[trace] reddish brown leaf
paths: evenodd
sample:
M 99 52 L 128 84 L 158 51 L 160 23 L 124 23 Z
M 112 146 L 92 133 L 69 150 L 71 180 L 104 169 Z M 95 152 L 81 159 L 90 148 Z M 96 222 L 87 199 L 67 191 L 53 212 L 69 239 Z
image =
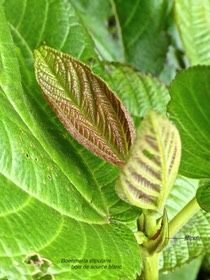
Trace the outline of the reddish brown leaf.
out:
M 55 50 L 46 46 L 44 46 L 35 51 L 35 70 L 37 80 L 46 99 L 61 121 L 68 130 L 80 143 L 100 157 L 116 165 L 123 165 L 128 155 L 129 150 L 135 135 L 133 123 L 128 111 L 123 104 L 108 87 L 106 83 L 97 76 L 93 74 L 89 67 L 79 61 L 68 55 Z

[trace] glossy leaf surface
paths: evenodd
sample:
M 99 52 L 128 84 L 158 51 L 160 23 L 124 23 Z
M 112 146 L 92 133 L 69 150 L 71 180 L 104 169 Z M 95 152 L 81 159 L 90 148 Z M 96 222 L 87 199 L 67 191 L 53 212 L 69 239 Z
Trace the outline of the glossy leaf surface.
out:
M 36 77 L 38 82 L 45 97 L 64 125 L 69 131 L 78 141 L 97 155 L 110 162 L 117 165 L 122 165 L 127 158 L 129 149 L 133 141 L 135 133 L 131 117 L 123 104 L 100 78 L 92 73 L 89 67 L 69 56 L 45 46 L 35 51 L 35 61 Z
M 210 178 L 210 108 L 210 66 L 194 66 L 178 73 L 171 85 L 170 90 L 171 100 L 168 107 L 171 119 L 175 124 L 179 130 L 183 148 L 182 159 L 180 167 L 180 173 L 188 177 L 195 178 Z

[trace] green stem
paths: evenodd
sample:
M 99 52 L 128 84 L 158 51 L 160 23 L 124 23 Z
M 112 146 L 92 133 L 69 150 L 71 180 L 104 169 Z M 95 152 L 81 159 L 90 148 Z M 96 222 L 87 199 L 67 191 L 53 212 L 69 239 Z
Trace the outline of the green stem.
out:
M 173 238 L 178 231 L 185 225 L 192 216 L 198 212 L 200 208 L 197 202 L 196 197 L 194 197 L 176 216 L 170 221 L 169 226 L 169 237 L 172 238 Z
M 143 270 L 141 275 L 139 279 L 144 280 L 158 280 L 159 278 L 158 273 L 159 275 L 159 253 L 154 253 L 153 255 L 149 255 L 146 249 L 142 247 L 141 246 L 141 250 L 143 265 Z

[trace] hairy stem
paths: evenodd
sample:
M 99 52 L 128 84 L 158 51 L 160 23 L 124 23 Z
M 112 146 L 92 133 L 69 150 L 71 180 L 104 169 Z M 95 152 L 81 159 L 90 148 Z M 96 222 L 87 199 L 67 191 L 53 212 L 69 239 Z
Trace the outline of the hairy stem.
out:
M 170 221 L 169 226 L 169 237 L 172 238 L 173 238 L 178 231 L 185 225 L 192 216 L 198 212 L 200 208 L 197 202 L 196 197 L 194 197 L 176 216 Z

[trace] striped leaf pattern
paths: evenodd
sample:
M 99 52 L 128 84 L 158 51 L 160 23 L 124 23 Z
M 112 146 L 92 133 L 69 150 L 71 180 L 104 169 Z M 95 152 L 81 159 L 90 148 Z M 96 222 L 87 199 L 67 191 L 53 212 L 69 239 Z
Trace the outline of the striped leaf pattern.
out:
M 83 145 L 97 155 L 113 164 L 119 165 L 123 165 L 128 155 L 130 147 L 133 142 L 135 134 L 133 123 L 128 111 L 123 104 L 99 77 L 92 73 L 89 67 L 79 61 L 68 55 L 57 51 L 44 45 L 39 50 L 35 50 L 35 71 L 37 80 L 46 99 L 61 121 L 70 133 Z
M 178 131 L 174 125 L 165 117 L 155 112 L 150 112 L 142 122 L 139 133 L 131 150 L 127 163 L 123 168 L 116 185 L 116 190 L 119 196 L 124 200 L 143 209 L 149 209 L 158 210 L 162 208 L 173 184 L 178 172 L 181 154 L 181 143 Z

